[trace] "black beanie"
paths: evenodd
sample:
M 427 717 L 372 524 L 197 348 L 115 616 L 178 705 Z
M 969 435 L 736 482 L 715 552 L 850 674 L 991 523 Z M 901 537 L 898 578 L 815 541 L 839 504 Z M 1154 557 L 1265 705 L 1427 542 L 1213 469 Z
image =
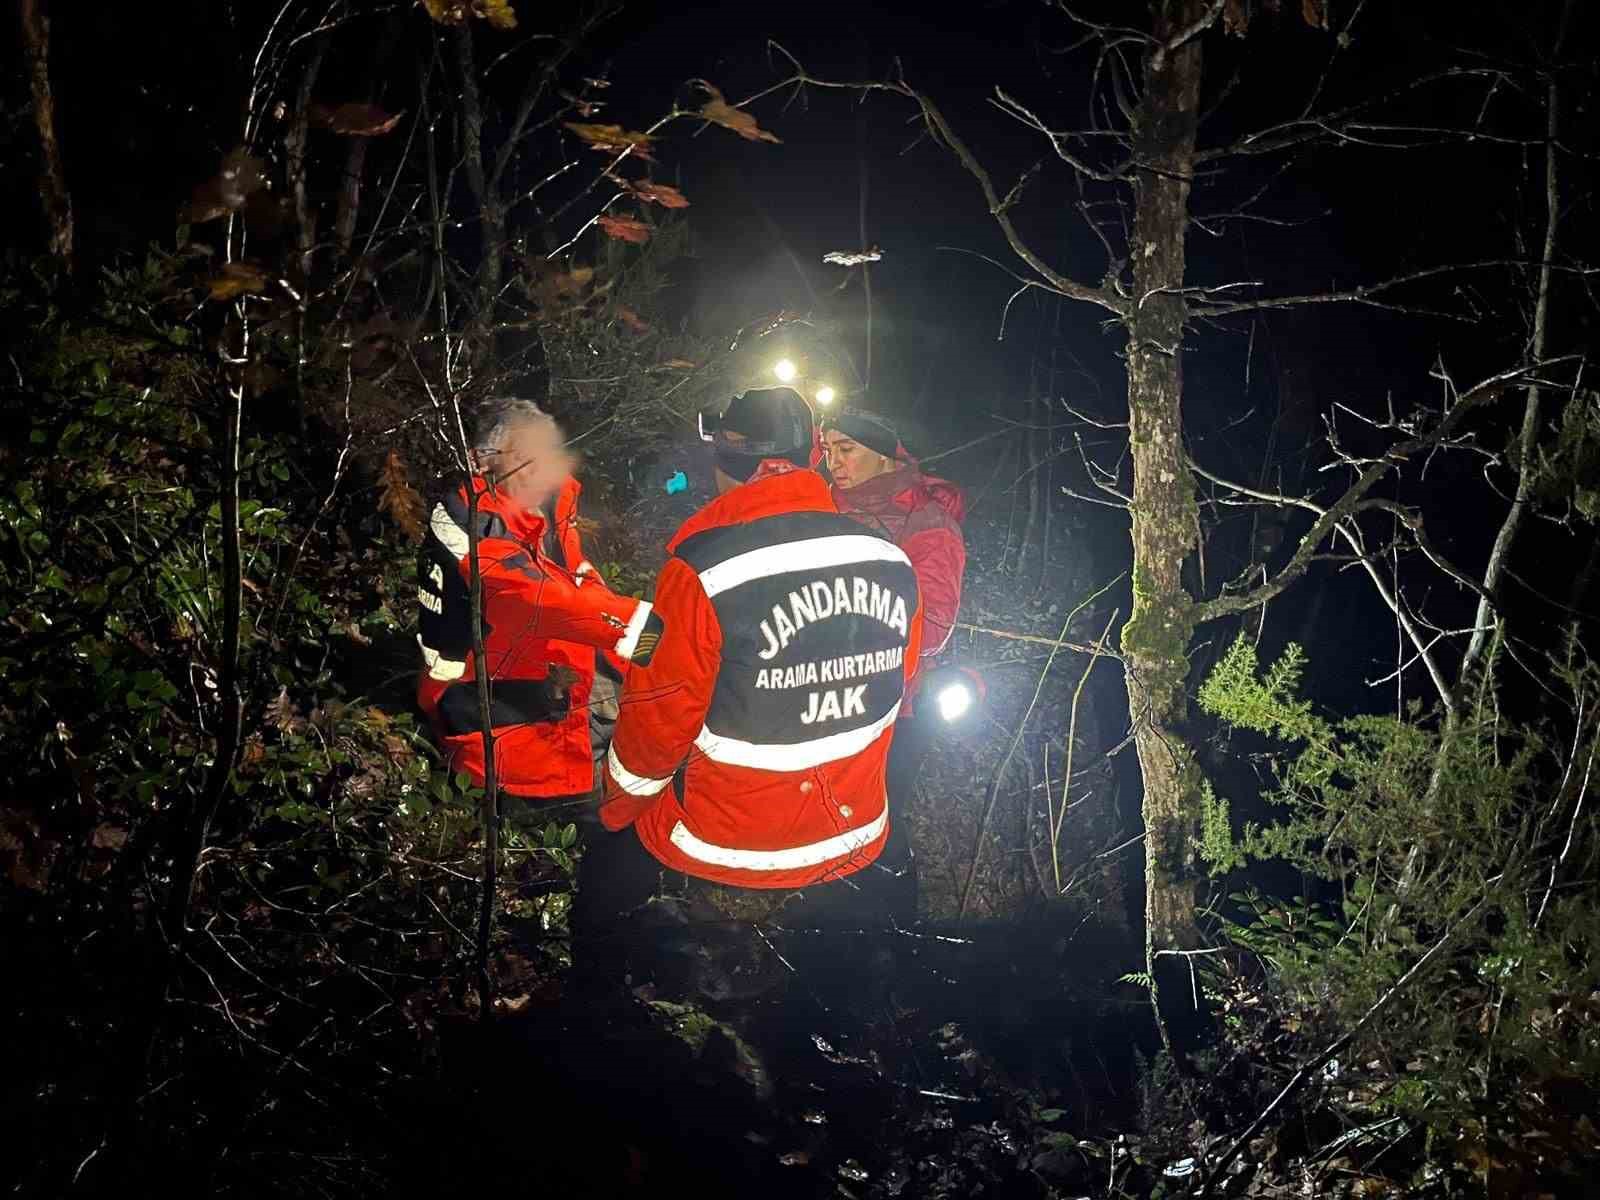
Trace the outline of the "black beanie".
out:
M 899 434 L 893 425 L 880 415 L 863 409 L 846 408 L 835 414 L 830 414 L 824 421 L 824 427 L 835 429 L 860 444 L 888 458 L 895 458 L 900 442 Z
M 741 481 L 749 480 L 764 459 L 783 458 L 800 467 L 809 466 L 812 442 L 810 409 L 800 395 L 790 387 L 750 389 L 735 396 L 719 420 L 717 436 L 713 438 L 717 465 L 728 475 Z M 734 446 L 720 436 L 728 432 L 740 433 L 746 440 Z

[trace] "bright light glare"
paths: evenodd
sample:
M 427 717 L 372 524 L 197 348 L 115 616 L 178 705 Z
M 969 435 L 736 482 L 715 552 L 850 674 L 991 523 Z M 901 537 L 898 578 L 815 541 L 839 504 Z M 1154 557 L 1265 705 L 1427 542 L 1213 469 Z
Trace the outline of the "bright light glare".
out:
M 832 387 L 824 385 L 817 390 L 815 394 L 815 398 L 818 404 L 826 406 L 831 404 L 835 398 L 835 392 Z
M 954 722 L 967 713 L 973 704 L 972 690 L 965 684 L 949 684 L 938 692 L 936 699 L 940 715 L 946 722 Z
M 785 358 L 777 361 L 772 368 L 774 374 L 780 382 L 788 383 L 795 379 L 798 373 L 797 366 L 790 360 Z

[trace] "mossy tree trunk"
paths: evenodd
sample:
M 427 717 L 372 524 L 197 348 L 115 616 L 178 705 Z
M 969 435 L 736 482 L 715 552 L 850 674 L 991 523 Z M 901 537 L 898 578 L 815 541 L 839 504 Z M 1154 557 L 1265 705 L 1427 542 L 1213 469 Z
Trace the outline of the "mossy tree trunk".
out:
M 1185 252 L 1202 64 L 1201 39 L 1193 37 L 1173 50 L 1156 49 L 1146 56 L 1145 83 L 1132 134 L 1141 166 L 1136 186 L 1132 264 L 1134 306 L 1126 317 L 1128 394 L 1133 483 L 1131 523 L 1134 592 L 1132 613 L 1122 632 L 1128 694 L 1144 788 L 1147 938 L 1152 947 L 1193 944 L 1195 925 L 1196 774 L 1183 735 L 1188 646 L 1193 629 L 1192 602 L 1180 573 L 1196 542 L 1196 501 L 1184 450 L 1182 416 L 1182 340 L 1185 322 Z M 1196 22 L 1204 7 L 1202 0 L 1162 0 L 1155 8 L 1155 36 L 1167 43 Z

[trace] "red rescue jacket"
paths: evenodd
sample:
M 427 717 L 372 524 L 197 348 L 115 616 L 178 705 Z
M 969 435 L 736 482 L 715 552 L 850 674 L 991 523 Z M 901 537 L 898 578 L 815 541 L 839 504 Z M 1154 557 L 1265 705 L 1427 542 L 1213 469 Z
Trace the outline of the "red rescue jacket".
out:
M 614 831 L 632 822 L 644 848 L 670 869 L 750 889 L 801 887 L 851 874 L 874 861 L 888 836 L 885 761 L 904 692 L 917 667 L 922 618 L 915 573 L 902 550 L 839 514 L 820 475 L 770 460 L 753 479 L 704 506 L 672 539 L 654 598 L 666 628 L 653 661 L 630 671 L 607 764 L 602 822 Z
M 961 524 L 965 514 L 965 499 L 959 485 L 923 473 L 916 462 L 901 449 L 898 468 L 850 489 L 833 488 L 832 494 L 839 510 L 893 541 L 905 551 L 915 569 L 924 610 L 925 631 L 920 654 L 924 660 L 941 652 L 948 641 L 959 611 L 966 553 Z
M 569 479 L 554 499 L 551 513 L 530 512 L 477 476 L 471 481 L 478 494 L 479 557 L 485 597 L 485 648 L 492 679 L 491 709 L 499 784 L 510 795 L 538 798 L 587 793 L 595 784 L 588 711 L 598 648 L 620 669 L 629 658 L 644 662 L 659 636 L 660 622 L 649 603 L 610 592 L 584 557 L 577 530 L 578 482 Z M 478 666 L 472 653 L 467 490 L 463 484 L 434 506 L 418 564 L 419 640 L 424 661 L 417 698 L 456 770 L 468 773 L 481 787 L 484 767 L 476 682 Z M 557 665 L 570 671 L 570 684 L 562 689 L 550 674 Z

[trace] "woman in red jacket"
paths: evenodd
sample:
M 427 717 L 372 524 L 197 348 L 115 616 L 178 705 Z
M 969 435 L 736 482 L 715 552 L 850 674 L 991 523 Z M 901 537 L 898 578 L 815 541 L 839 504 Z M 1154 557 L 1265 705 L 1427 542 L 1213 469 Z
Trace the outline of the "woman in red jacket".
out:
M 960 524 L 965 514 L 965 499 L 958 485 L 924 473 L 906 450 L 895 427 L 879 414 L 859 408 L 846 408 L 823 417 L 823 445 L 838 510 L 894 541 L 910 558 L 922 600 L 924 629 L 919 661 L 924 668 L 948 643 L 959 609 L 966 553 Z M 888 764 L 887 783 L 891 814 L 890 837 L 879 862 L 900 874 L 905 892 L 899 903 L 915 912 L 916 868 L 905 819 L 923 761 L 936 731 L 930 705 L 914 706 L 916 686 L 927 672 L 919 670 L 897 723 Z

